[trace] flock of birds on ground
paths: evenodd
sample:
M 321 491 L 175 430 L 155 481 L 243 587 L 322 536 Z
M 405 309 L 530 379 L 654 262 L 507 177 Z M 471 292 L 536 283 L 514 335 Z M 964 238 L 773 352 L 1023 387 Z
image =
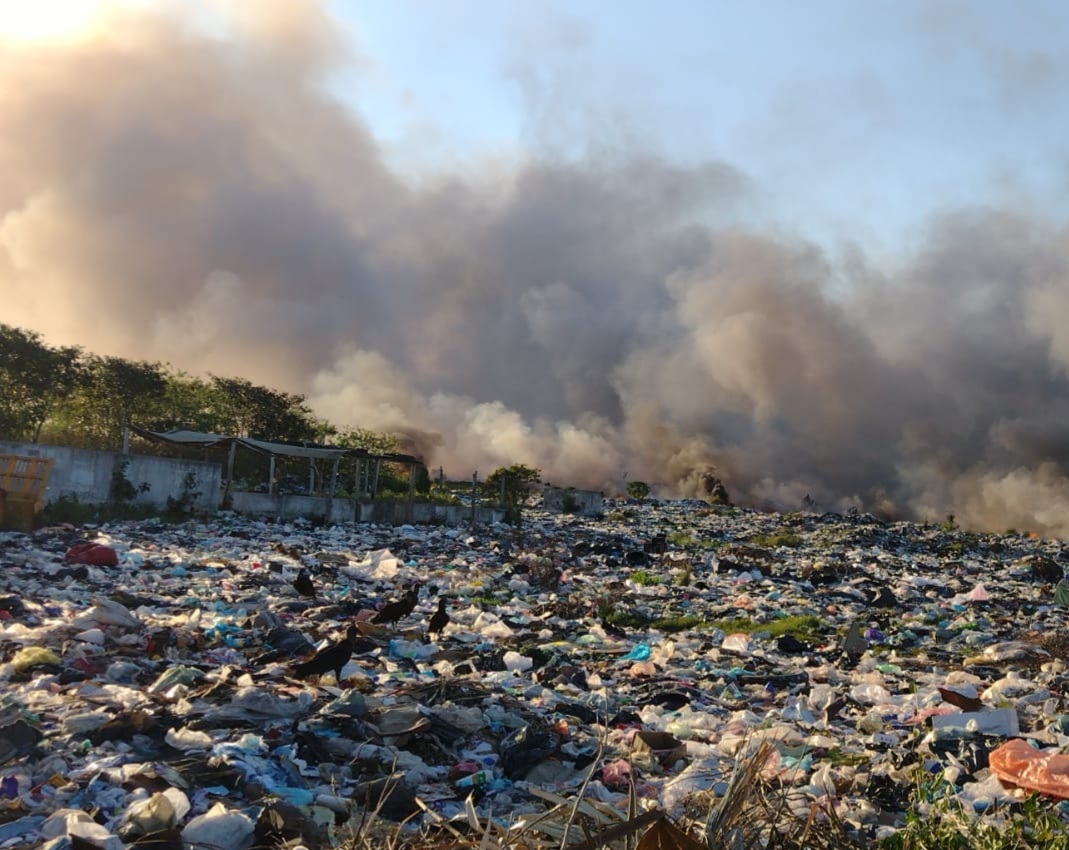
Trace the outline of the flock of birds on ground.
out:
M 345 637 L 338 641 L 330 643 L 317 651 L 312 657 L 293 666 L 293 673 L 296 678 L 304 679 L 321 676 L 329 672 L 334 672 L 336 681 L 341 682 L 343 669 L 359 646 L 361 634 L 356 625 L 352 624 L 348 627 Z M 413 584 L 400 598 L 383 605 L 371 619 L 371 623 L 378 625 L 393 625 L 413 613 L 418 603 L 420 589 Z M 446 597 L 438 596 L 438 609 L 429 618 L 426 631 L 429 636 L 440 635 L 450 621 Z M 315 584 L 307 570 L 302 568 L 291 584 L 302 597 L 315 599 L 318 592 Z

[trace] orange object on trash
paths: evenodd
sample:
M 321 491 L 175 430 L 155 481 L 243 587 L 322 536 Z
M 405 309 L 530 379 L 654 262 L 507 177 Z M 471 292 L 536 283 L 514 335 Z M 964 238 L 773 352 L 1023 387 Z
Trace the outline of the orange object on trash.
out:
M 989 768 L 1003 782 L 1061 799 L 1069 799 L 1069 755 L 1053 750 L 1038 750 L 1022 739 L 1013 739 L 992 751 L 989 756 Z

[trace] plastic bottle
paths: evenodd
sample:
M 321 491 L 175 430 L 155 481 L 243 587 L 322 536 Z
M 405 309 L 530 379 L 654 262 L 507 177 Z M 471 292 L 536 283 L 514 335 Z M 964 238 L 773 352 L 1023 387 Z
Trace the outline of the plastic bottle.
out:
M 456 787 L 479 787 L 488 783 L 491 778 L 487 771 L 482 770 L 456 780 Z

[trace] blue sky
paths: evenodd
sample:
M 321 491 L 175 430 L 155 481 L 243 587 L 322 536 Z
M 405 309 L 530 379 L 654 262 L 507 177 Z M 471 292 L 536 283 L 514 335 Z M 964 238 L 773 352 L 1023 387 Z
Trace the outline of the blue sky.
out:
M 854 240 L 877 252 L 891 252 L 919 236 L 931 214 L 977 202 L 1044 210 L 1064 217 L 1069 187 L 1069 84 L 1069 4 L 1058 2 L 794 2 L 546 3 L 390 0 L 332 0 L 327 7 L 344 25 L 361 59 L 337 84 L 341 95 L 366 118 L 396 164 L 415 171 L 478 164 L 486 158 L 543 155 L 578 156 L 607 147 L 638 147 L 684 163 L 712 160 L 730 163 L 753 182 L 752 215 L 828 244 Z

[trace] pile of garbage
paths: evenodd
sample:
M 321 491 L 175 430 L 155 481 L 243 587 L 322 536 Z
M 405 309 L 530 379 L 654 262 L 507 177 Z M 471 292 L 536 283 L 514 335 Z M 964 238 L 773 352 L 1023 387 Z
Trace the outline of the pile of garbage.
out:
M 980 819 L 1039 792 L 1060 816 L 1068 793 L 1069 587 L 1063 582 L 1064 544 L 1016 533 L 974 535 L 953 525 L 888 524 L 868 515 L 773 514 L 688 502 L 610 503 L 598 519 L 528 511 L 519 527 L 314 526 L 223 515 L 174 527 L 150 520 L 0 535 L 0 846 L 52 848 L 338 846 L 376 825 L 397 837 L 499 847 L 617 846 L 642 834 L 691 847 L 687 824 L 742 824 L 742 805 L 763 801 L 767 830 L 823 824 L 864 845 L 892 836 L 905 825 L 919 788 L 934 789 Z

